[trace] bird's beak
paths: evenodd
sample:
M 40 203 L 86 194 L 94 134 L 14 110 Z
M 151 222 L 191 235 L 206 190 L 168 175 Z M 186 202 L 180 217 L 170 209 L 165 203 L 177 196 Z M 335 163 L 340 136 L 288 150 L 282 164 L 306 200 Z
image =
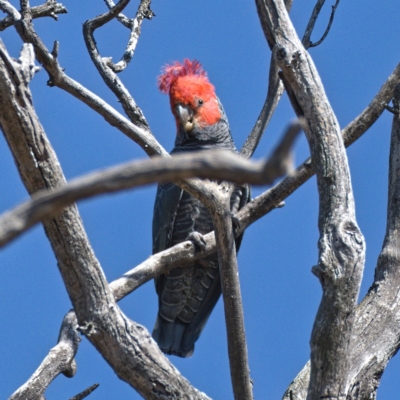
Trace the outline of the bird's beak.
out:
M 176 113 L 180 121 L 180 123 L 185 131 L 188 132 L 192 131 L 194 126 L 193 114 L 193 110 L 189 107 L 184 105 L 179 104 L 175 107 Z

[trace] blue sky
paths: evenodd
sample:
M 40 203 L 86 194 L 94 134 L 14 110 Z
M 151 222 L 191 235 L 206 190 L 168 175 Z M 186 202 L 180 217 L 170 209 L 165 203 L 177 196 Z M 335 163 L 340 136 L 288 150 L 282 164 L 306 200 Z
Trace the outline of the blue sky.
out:
M 153 1 L 152 8 L 156 16 L 152 21 L 144 21 L 141 37 L 133 61 L 121 77 L 144 113 L 155 136 L 167 150 L 172 149 L 175 136 L 175 126 L 169 107 L 168 98 L 157 91 L 156 78 L 165 63 L 186 58 L 195 58 L 201 61 L 225 108 L 236 145 L 240 148 L 252 128 L 265 99 L 270 52 L 261 30 L 254 3 L 242 0 L 223 1 Z M 311 267 L 317 263 L 317 224 L 318 202 L 315 177 L 287 199 L 285 207 L 272 212 L 247 230 L 240 250 L 239 261 L 251 374 L 256 399 L 278 399 L 309 357 L 309 338 L 321 294 L 319 282 L 311 273 Z M 37 226 L 0 251 L 2 274 L 0 293 L 3 304 L 0 310 L 1 328 L 0 398 L 6 398 L 30 376 L 56 341 L 62 317 L 70 309 L 70 302 L 57 268 L 57 263 L 41 226 Z M 341 2 L 330 34 L 322 45 L 310 50 L 341 128 L 345 126 L 363 110 L 398 63 L 400 27 L 398 23 L 398 2 L 394 0 L 379 1 L 363 0 L 362 8 L 358 2 Z M 46 86 L 47 74 L 42 69 L 34 78 L 31 85 L 35 107 L 68 180 L 90 171 L 146 156 L 138 146 L 77 100 L 59 89 Z M 151 254 L 151 222 L 155 186 L 143 188 L 79 203 L 79 208 L 92 245 L 109 281 L 115 279 Z M 387 177 L 391 115 L 386 112 L 366 135 L 348 149 L 358 222 L 367 242 L 366 264 L 360 299 L 364 296 L 372 281 L 377 258 L 382 245 L 386 219 Z M 34 25 L 47 46 L 51 47 L 54 40 L 60 40 L 60 63 L 67 73 L 120 110 L 119 104 L 100 78 L 87 53 L 82 36 L 82 22 L 105 11 L 103 0 L 72 1 L 64 0 L 69 13 L 60 16 L 58 23 L 50 19 L 35 20 Z M 221 300 L 213 312 L 190 360 L 171 357 L 172 362 L 193 385 L 217 400 L 232 398 L 223 311 Z M 77 354 L 78 372 L 72 380 L 59 376 L 45 393 L 49 400 L 69 398 L 97 381 L 101 385 L 89 399 L 140 399 L 139 395 L 117 377 L 92 346 L 84 338 Z M 3 137 L 0 141 L 0 212 L 5 211 L 28 198 Z M 156 317 L 157 301 L 153 283 L 150 282 L 119 303 L 125 314 L 151 331 Z M 271 150 L 294 114 L 285 95 L 254 157 L 264 158 Z M 102 55 L 120 59 L 129 31 L 113 22 L 96 33 L 96 39 Z M 399 388 L 400 358 L 394 357 L 383 376 L 378 396 L 383 400 L 396 398 Z M 291 14 L 296 30 L 302 35 L 315 2 L 295 0 Z M 10 27 L 0 35 L 12 56 L 18 57 L 22 42 Z M 319 40 L 329 17 L 331 0 L 326 6 L 311 40 Z M 300 163 L 310 154 L 305 138 L 301 136 L 296 145 L 296 164 Z M 133 2 L 126 11 L 130 17 L 136 11 L 137 3 Z M 266 187 L 253 189 L 253 197 L 264 191 Z

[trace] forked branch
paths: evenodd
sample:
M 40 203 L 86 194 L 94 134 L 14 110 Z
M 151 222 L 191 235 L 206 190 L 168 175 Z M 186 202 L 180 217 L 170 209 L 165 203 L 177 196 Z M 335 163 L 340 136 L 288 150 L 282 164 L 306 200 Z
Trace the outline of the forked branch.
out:
M 119 64 L 113 65 L 111 58 L 102 58 L 97 48 L 94 38 L 94 34 L 95 30 L 101 27 L 115 18 L 126 6 L 130 0 L 120 0 L 110 11 L 85 22 L 83 26 L 84 39 L 91 58 L 105 83 L 116 96 L 132 122 L 150 133 L 148 124 L 141 110 L 137 105 L 135 101 L 115 72 L 122 71 L 131 59 L 139 37 L 141 23 L 145 17 L 151 19 L 152 15 L 150 8 L 150 0 L 142 0 L 138 12 L 129 42 L 128 46 L 123 58 Z
M 324 397 L 345 400 L 349 382 L 349 347 L 358 295 L 364 264 L 365 248 L 363 238 L 355 220 L 354 203 L 346 154 L 338 123 L 327 99 L 317 72 L 309 55 L 300 42 L 290 21 L 282 0 L 258 1 L 258 8 L 261 21 L 272 34 L 273 51 L 285 79 L 285 84 L 290 86 L 292 104 L 296 104 L 296 111 L 300 110 L 306 121 L 305 130 L 310 147 L 314 167 L 316 171 L 320 201 L 319 222 L 320 235 L 318 264 L 312 271 L 319 277 L 323 290 L 323 297 L 315 320 L 311 341 L 311 374 L 308 395 L 309 400 Z
M 354 327 L 349 348 L 350 360 L 349 374 L 350 378 L 349 391 L 349 399 L 358 399 L 375 398 L 382 374 L 390 359 L 399 349 L 398 337 L 400 336 L 400 302 L 396 293 L 400 283 L 400 259 L 398 255 L 398 249 L 400 226 L 400 210 L 398 206 L 400 195 L 400 120 L 398 112 L 394 112 L 393 120 L 390 151 L 389 172 L 389 189 L 386 233 L 381 253 L 378 259 L 374 282 L 367 294 L 358 307 L 356 311 Z M 308 362 L 289 387 L 284 396 L 284 400 L 290 400 L 290 391 L 294 399 L 306 399 L 310 376 L 310 366 Z M 394 109 L 398 110 L 400 99 L 400 86 L 395 90 Z
M 311 42 L 311 35 L 313 31 L 321 10 L 326 0 L 318 0 L 314 8 L 308 24 L 306 28 L 305 33 L 302 40 L 303 46 L 307 49 L 311 47 L 316 47 L 322 43 L 328 35 L 332 25 L 337 7 L 338 7 L 340 0 L 336 0 L 335 6 L 333 5 L 329 21 L 326 29 L 321 38 L 315 43 Z
M 73 205 L 66 208 L 57 216 L 44 222 L 46 232 L 58 262 L 58 266 L 76 314 L 80 330 L 104 357 L 120 378 L 136 389 L 143 397 L 151 399 L 168 398 L 174 393 L 183 398 L 207 399 L 205 395 L 191 386 L 161 352 L 146 330 L 141 326 L 126 318 L 120 310 L 109 288 L 101 267 L 92 250 L 81 221 L 77 208 Z M 14 158 L 18 167 L 21 178 L 29 193 L 33 193 L 45 188 L 55 188 L 65 183 L 61 167 L 31 104 L 31 96 L 26 79 L 33 64 L 33 58 L 21 62 L 12 62 L 7 65 L 0 59 L 0 124 Z M 19 85 L 13 77 L 18 76 Z M 3 54 L 7 51 L 2 47 Z

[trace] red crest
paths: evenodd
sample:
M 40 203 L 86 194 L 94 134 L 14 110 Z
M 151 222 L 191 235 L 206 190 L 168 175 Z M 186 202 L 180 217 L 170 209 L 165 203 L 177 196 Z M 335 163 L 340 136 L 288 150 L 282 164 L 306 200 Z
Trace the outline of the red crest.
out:
M 183 63 L 178 62 L 178 61 L 170 65 L 167 65 L 163 68 L 162 73 L 158 78 L 158 84 L 159 90 L 163 93 L 168 94 L 171 87 L 176 80 L 181 77 L 186 76 L 196 76 L 205 78 L 207 81 L 207 73 L 203 69 L 199 61 L 195 60 L 184 59 Z

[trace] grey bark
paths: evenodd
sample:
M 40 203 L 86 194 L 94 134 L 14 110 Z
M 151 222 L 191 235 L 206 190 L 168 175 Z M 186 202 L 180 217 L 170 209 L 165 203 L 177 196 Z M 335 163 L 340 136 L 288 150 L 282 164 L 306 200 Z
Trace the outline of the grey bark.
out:
M 374 282 L 367 294 L 358 307 L 356 311 L 354 327 L 349 348 L 350 359 L 349 366 L 349 385 L 348 398 L 360 400 L 375 399 L 377 389 L 386 365 L 399 349 L 400 325 L 400 302 L 396 295 L 400 284 L 400 274 L 399 270 L 400 260 L 398 252 L 400 211 L 398 205 L 400 194 L 400 121 L 399 115 L 400 87 L 396 86 L 394 102 L 394 112 L 391 137 L 389 168 L 389 189 L 386 232 L 381 253 L 378 259 Z M 297 399 L 305 399 L 309 380 L 309 364 L 307 364 L 289 387 L 284 396 L 284 400 Z
M 252 400 L 253 396 L 248 359 L 243 310 L 238 267 L 232 223 L 232 216 L 230 210 L 230 202 L 231 194 L 230 187 L 225 187 L 223 183 L 219 188 L 219 195 L 212 207 L 212 214 L 215 231 L 215 235 L 218 252 L 218 260 L 221 278 L 221 285 L 224 302 L 225 320 L 227 329 L 228 347 L 228 352 L 230 363 L 231 378 L 234 392 L 234 396 L 236 400 Z
M 119 377 L 127 382 L 146 398 L 152 399 L 167 398 L 195 398 L 204 399 L 208 397 L 194 388 L 179 373 L 160 351 L 145 328 L 131 321 L 122 314 L 109 288 L 102 270 L 91 248 L 76 207 L 73 205 L 66 208 L 56 217 L 44 222 L 44 227 L 58 262 L 59 269 L 75 311 L 80 329 L 112 367 Z M 22 180 L 30 194 L 46 188 L 54 188 L 66 183 L 60 165 L 34 110 L 28 84 L 34 70 L 32 47 L 26 44 L 20 62 L 16 62 L 9 57 L 1 43 L 0 76 L 0 107 L 2 111 L 0 118 L 0 125 L 12 152 Z
M 76 372 L 76 364 L 74 358 L 78 348 L 80 340 L 80 336 L 77 330 L 77 322 L 75 314 L 71 311 L 64 318 L 61 326 L 59 338 L 57 345 L 51 349 L 49 353 L 42 362 L 38 368 L 25 384 L 20 387 L 9 399 L 10 400 L 43 399 L 45 391 L 52 381 L 61 373 L 68 377 L 73 377 Z
M 269 159 L 264 162 L 250 162 L 230 152 L 218 150 L 204 151 L 198 153 L 182 154 L 175 155 L 171 158 L 163 157 L 154 157 L 148 160 L 136 161 L 89 174 L 76 179 L 67 184 L 55 189 L 35 193 L 33 199 L 0 216 L 0 247 L 5 245 L 32 226 L 37 223 L 55 215 L 66 206 L 80 200 L 101 194 L 110 193 L 151 183 L 164 182 L 194 177 L 199 177 L 217 180 L 228 180 L 240 184 L 248 183 L 261 185 L 273 183 L 276 179 L 288 173 L 292 167 L 292 157 L 291 150 L 295 139 L 299 133 L 301 128 L 299 123 L 292 123 L 281 141 Z
M 338 238 L 337 232 L 341 232 L 341 226 L 337 227 L 335 224 L 331 224 L 330 219 L 334 220 L 337 215 L 337 209 L 341 207 L 342 203 L 348 206 L 343 208 L 344 214 L 348 221 L 339 221 L 339 225 L 351 226 L 350 232 L 345 232 L 341 239 L 344 243 L 347 233 L 351 241 L 352 235 L 357 238 L 357 233 L 352 232 L 355 222 L 351 210 L 352 206 L 351 189 L 348 180 L 348 173 L 345 165 L 343 170 L 336 174 L 332 167 L 336 162 L 343 163 L 343 149 L 340 144 L 337 125 L 331 112 L 328 105 L 324 104 L 324 98 L 322 98 L 322 104 L 326 107 L 321 114 L 325 116 L 325 111 L 327 110 L 328 121 L 325 126 L 320 127 L 326 122 L 321 119 L 313 122 L 312 111 L 306 108 L 315 103 L 319 103 L 321 99 L 316 97 L 314 101 L 309 101 L 309 93 L 303 96 L 302 89 L 305 89 L 301 85 L 303 79 L 308 83 L 310 78 L 302 68 L 297 65 L 296 61 L 300 61 L 300 64 L 306 60 L 308 65 L 315 74 L 312 64 L 305 53 L 296 53 L 298 48 L 298 44 L 295 45 L 296 49 L 291 48 L 285 43 L 279 43 L 280 50 L 285 49 L 286 54 L 280 53 L 280 59 L 278 60 L 283 70 L 283 77 L 291 89 L 290 94 L 294 103 L 298 108 L 302 115 L 305 114 L 308 121 L 307 131 L 311 144 L 314 162 L 317 167 L 318 180 L 321 194 L 321 202 L 324 206 L 320 216 L 320 222 L 322 234 L 321 239 L 323 254 L 326 249 L 330 250 L 334 247 L 330 241 L 334 235 Z M 103 115 L 110 123 L 118 125 L 120 130 L 129 135 L 143 147 L 148 154 L 165 154 L 165 152 L 154 139 L 149 131 L 138 127 L 132 124 L 121 116 L 114 110 L 97 97 L 66 76 L 58 64 L 57 57 L 58 48 L 56 45 L 51 55 L 47 50 L 36 35 L 29 21 L 29 14 L 32 13 L 32 17 L 34 17 L 32 9 L 27 9 L 27 2 L 22 2 L 23 7 L 24 21 L 20 21 L 20 17 L 15 12 L 13 23 L 15 23 L 20 33 L 24 40 L 33 42 L 39 59 L 44 62 L 47 70 L 50 71 L 50 84 L 56 84 L 65 89 Z M 313 174 L 313 166 L 310 161 L 306 161 L 295 173 L 290 175 L 274 188 L 262 195 L 242 211 L 238 216 L 240 221 L 244 221 L 239 228 L 238 233 L 243 230 L 256 219 L 268 212 L 279 204 L 284 198 L 298 187 Z M 394 335 L 386 344 L 387 348 L 382 349 L 377 361 L 377 355 L 371 352 L 371 358 L 363 358 L 361 351 L 358 356 L 359 358 L 357 362 L 361 362 L 366 359 L 366 365 L 362 371 L 353 370 L 349 373 L 357 377 L 358 380 L 351 387 L 351 395 L 355 398 L 367 398 L 367 396 L 375 395 L 376 388 L 379 383 L 380 376 L 388 360 L 397 348 L 394 344 L 395 337 L 398 337 L 396 319 L 396 315 L 385 316 L 385 320 L 393 329 Z M 379 329 L 383 324 L 379 314 L 374 314 L 373 311 L 378 310 L 380 314 L 384 314 L 382 310 L 386 311 L 386 300 L 381 303 L 377 302 L 377 298 L 386 291 L 389 299 L 392 287 L 387 286 L 386 277 L 391 275 L 396 269 L 395 267 L 397 259 L 396 249 L 393 244 L 395 242 L 394 229 L 392 229 L 390 238 L 387 232 L 387 240 L 388 246 L 383 247 L 387 249 L 387 253 L 382 252 L 382 256 L 377 269 L 377 275 L 375 284 L 366 298 L 372 299 L 370 303 L 367 301 L 364 313 L 371 316 L 370 326 L 375 327 L 376 331 L 370 333 L 371 337 L 374 335 L 374 332 L 380 332 Z M 29 121 L 23 116 L 23 111 L 19 116 L 24 125 L 22 129 L 30 130 L 29 124 L 33 124 L 34 135 L 27 139 L 33 143 L 28 143 L 27 147 L 32 146 L 35 156 L 33 164 L 27 164 L 28 168 L 34 169 L 39 167 L 40 171 L 45 171 L 44 178 L 32 176 L 33 181 L 37 178 L 37 182 L 31 183 L 27 177 L 27 184 L 31 188 L 33 193 L 39 187 L 45 186 L 50 187 L 54 187 L 62 182 L 61 168 L 53 177 L 51 169 L 45 164 L 48 163 L 48 157 L 49 147 L 45 137 L 41 132 L 41 127 L 37 120 Z M 382 103 L 389 101 L 391 94 L 389 96 L 390 89 L 398 78 L 399 72 L 397 68 L 393 76 L 388 81 L 382 89 L 380 93 L 367 110 L 359 117 L 347 128 L 343 132 L 346 145 L 350 144 L 360 136 L 373 122 L 381 113 L 384 107 Z M 128 286 L 135 287 L 155 271 L 155 268 L 146 269 L 142 267 L 142 270 L 133 272 L 124 277 L 117 283 L 113 286 L 115 297 L 122 296 Z M 170 253 L 161 255 L 154 264 L 158 268 L 163 268 L 163 262 L 170 257 L 169 260 L 185 260 L 185 257 L 194 257 L 190 243 L 184 243 L 172 249 Z M 333 150 L 338 151 L 329 161 L 322 158 L 320 150 L 324 148 L 324 137 L 320 137 L 316 134 L 324 131 L 326 126 L 332 128 L 329 132 L 328 139 L 332 141 L 329 143 L 335 143 Z M 303 397 L 297 397 L 302 388 L 307 391 L 308 384 L 307 365 L 302 371 L 291 387 L 297 389 L 287 393 L 290 398 L 305 398 Z M 87 277 L 85 269 L 88 266 L 72 262 L 72 268 L 75 275 L 69 284 L 84 287 L 87 283 Z M 354 252 L 347 252 L 350 246 L 346 248 L 345 255 L 338 250 L 328 257 L 330 261 L 339 255 L 339 261 L 336 266 L 336 271 L 343 273 L 344 279 L 346 279 L 346 264 L 350 262 L 348 258 L 354 257 Z M 114 304 L 108 291 L 99 292 L 101 298 L 104 294 L 106 298 L 104 303 L 102 298 L 90 299 L 86 301 L 85 307 L 90 308 L 90 304 L 102 304 L 105 308 L 111 306 L 112 310 L 111 317 L 117 317 L 125 318 L 117 313 L 119 311 L 114 309 Z M 329 286 L 332 282 L 329 281 L 333 281 L 333 287 L 343 277 L 331 276 L 330 271 L 330 265 L 321 263 L 319 271 L 317 270 L 323 284 Z M 63 240 L 68 240 L 68 236 L 63 237 L 64 232 L 70 232 L 75 229 L 74 224 L 69 225 L 65 222 L 66 227 L 63 226 L 63 221 L 61 216 L 54 219 L 54 221 L 58 221 L 60 228 L 65 229 L 60 233 L 61 240 L 53 239 L 54 243 L 59 245 L 64 246 Z M 24 87 L 20 85 L 18 74 L 13 76 L 17 88 L 23 92 L 17 93 L 16 97 L 19 102 L 25 103 L 31 100 L 29 92 Z M 89 334 L 93 333 L 92 340 L 96 341 L 96 335 L 100 334 L 95 330 L 102 325 L 96 325 L 97 321 L 102 319 L 99 314 L 95 322 L 91 321 L 82 325 L 82 330 Z M 103 284 L 100 266 L 93 257 L 88 259 L 90 264 L 93 260 L 94 265 L 96 290 Z M 268 27 L 269 42 L 271 46 L 275 46 L 276 36 L 280 35 L 276 27 L 263 24 L 264 29 Z M 81 235 L 81 228 L 78 224 L 78 240 L 74 245 L 80 241 L 84 244 L 83 253 L 91 255 L 89 246 L 84 235 Z M 254 149 L 258 142 L 262 128 L 254 135 L 254 139 L 252 143 L 246 151 L 250 154 Z M 352 318 L 355 293 L 354 284 L 350 289 L 351 304 L 348 311 Z M 351 341 L 355 337 L 355 333 L 357 329 L 358 318 L 364 319 L 367 317 L 363 314 L 359 315 L 359 310 L 366 300 L 365 299 L 357 311 L 356 316 L 354 332 Z M 282 5 L 276 1 L 265 1 L 264 3 L 268 3 L 272 10 L 275 6 L 278 14 L 284 12 L 279 7 Z M 212 233 L 206 236 L 210 243 L 206 251 L 215 251 L 215 241 L 213 242 Z M 258 122 L 258 126 L 266 125 L 270 110 L 260 117 Z M 26 151 L 23 148 L 21 154 L 17 145 L 14 143 L 16 153 L 21 155 L 20 161 L 25 162 Z M 229 247 L 229 243 L 224 241 L 224 231 L 218 231 L 219 241 Z M 336 184 L 343 189 L 337 198 L 332 187 Z M 46 221 L 46 229 L 50 232 L 48 236 L 51 236 L 51 221 Z M 68 257 L 74 258 L 78 252 L 75 254 L 69 254 L 70 247 L 65 250 Z M 365 354 L 368 354 L 370 342 L 365 341 Z M 329 215 L 329 224 L 326 224 L 326 218 L 323 217 L 323 213 Z M 396 308 L 397 304 L 395 300 L 387 300 Z M 112 332 L 108 335 L 113 336 L 112 341 L 119 333 Z M 73 296 L 76 288 L 73 287 L 68 289 L 73 293 L 69 296 Z M 15 115 L 6 113 L 5 117 L 15 118 Z M 229 260 L 229 254 L 221 255 L 225 260 Z M 397 200 L 397 194 L 392 195 L 394 204 Z M 300 76 L 296 75 L 296 67 L 301 72 Z M 293 59 L 287 59 L 289 54 L 294 54 Z M 72 219 L 77 216 L 76 209 L 72 215 Z M 360 331 L 364 332 L 365 330 L 363 325 L 360 325 Z M 23 173 L 26 166 L 21 166 L 21 174 Z M 343 361 L 343 354 L 339 354 L 340 361 Z M 0 1 L 0 6 L 9 2 Z M 8 59 L 3 57 L 3 60 L 7 65 Z M 363 259 L 360 253 L 358 262 L 360 265 L 360 259 Z M 279 53 L 275 47 L 275 56 Z M 390 217 L 396 219 L 393 212 Z M 37 147 L 37 140 L 42 142 Z M 19 128 L 15 128 L 16 135 L 18 132 Z M 63 269 L 62 263 L 60 263 L 60 270 Z M 7 68 L 14 64 L 8 63 Z M 393 131 L 399 131 L 397 126 Z M 28 177 L 30 171 L 25 171 Z M 46 173 L 51 177 L 47 179 Z M 333 398 L 340 398 L 340 392 L 338 396 Z M 32 166 L 35 162 L 39 165 Z M 345 368 L 352 368 L 351 367 L 345 365 Z M 394 163 L 393 159 L 391 157 L 391 163 Z M 223 218 L 219 222 L 223 224 Z M 393 274 L 395 282 L 397 278 Z M 347 386 L 343 382 L 341 386 Z M 264 2 L 258 1 L 259 5 Z M 64 210 L 63 215 L 68 213 Z M 324 245 L 328 243 L 327 249 Z M 14 129 L 8 126 L 9 130 Z M 355 281 L 359 278 L 356 275 Z M 119 4 L 124 4 L 122 0 Z M 334 297 L 338 293 L 333 293 Z M 338 310 L 339 315 L 342 311 Z M 295 67 L 293 71 L 290 68 Z M 320 82 L 317 82 L 317 88 Z M 388 224 L 388 233 L 389 231 L 389 222 Z M 136 278 L 136 283 L 132 284 L 135 280 Z M 32 68 L 29 73 L 33 72 Z M 378 368 L 374 369 L 377 364 Z M 24 71 L 28 70 L 24 67 Z M 392 140 L 392 144 L 396 141 Z M 347 340 L 345 336 L 344 342 Z M 360 340 L 358 336 L 356 340 Z M 193 186 L 196 190 L 196 185 Z M 329 239 L 326 241 L 326 236 Z M 121 280 L 124 282 L 121 285 Z M 351 318 L 348 319 L 351 323 Z M 377 334 L 376 338 L 380 337 Z M 333 391 L 337 390 L 334 387 Z M 274 72 L 276 75 L 276 68 Z M 334 126 L 336 123 L 336 130 Z M 189 191 L 191 189 L 189 184 Z M 101 314 L 102 310 L 98 313 Z M 357 269 L 357 275 L 359 272 Z M 328 284 L 325 282 L 328 280 Z M 74 207 L 69 208 L 74 209 Z
M 258 11 L 262 25 L 268 34 L 268 42 L 273 44 L 273 52 L 281 69 L 284 82 L 296 112 L 306 119 L 305 130 L 309 143 L 319 190 L 319 228 L 320 232 L 318 265 L 312 269 L 322 284 L 323 296 L 315 321 L 311 338 L 311 370 L 307 399 L 346 399 L 349 383 L 349 347 L 358 295 L 364 264 L 365 250 L 364 241 L 355 219 L 354 203 L 346 154 L 338 123 L 329 103 L 315 67 L 309 55 L 302 45 L 295 32 L 282 1 L 257 1 Z

